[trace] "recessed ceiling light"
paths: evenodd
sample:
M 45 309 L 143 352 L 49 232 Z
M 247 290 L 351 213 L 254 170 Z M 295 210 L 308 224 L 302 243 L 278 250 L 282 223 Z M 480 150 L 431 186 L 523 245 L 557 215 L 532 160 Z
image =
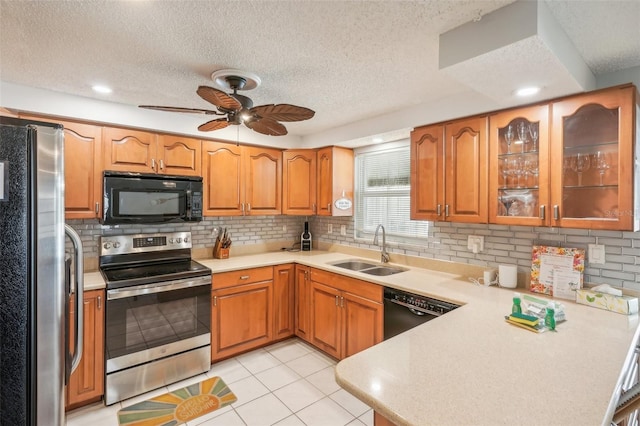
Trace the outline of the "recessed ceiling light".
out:
M 102 85 L 93 85 L 92 88 L 94 91 L 99 93 L 106 94 L 112 93 L 112 89 L 106 86 Z
M 383 138 L 379 136 L 377 136 L 373 138 L 373 142 L 375 143 L 379 143 L 383 142 Z
M 523 96 L 521 97 L 531 96 L 538 93 L 541 89 L 538 87 L 532 86 L 530 87 L 525 87 L 517 90 L 516 93 L 517 96 Z

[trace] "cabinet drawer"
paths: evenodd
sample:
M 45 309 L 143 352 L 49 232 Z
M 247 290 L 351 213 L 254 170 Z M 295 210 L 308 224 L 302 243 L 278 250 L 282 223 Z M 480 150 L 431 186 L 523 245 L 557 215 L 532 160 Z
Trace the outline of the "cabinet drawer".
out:
M 273 279 L 273 267 L 262 267 L 260 268 L 256 268 L 234 271 L 214 274 L 212 288 L 217 289 L 230 287 L 238 285 L 271 280 Z
M 333 287 L 339 290 L 351 293 L 378 303 L 382 303 L 383 299 L 383 286 L 357 279 L 326 271 L 312 268 L 311 271 L 311 281 L 318 282 Z

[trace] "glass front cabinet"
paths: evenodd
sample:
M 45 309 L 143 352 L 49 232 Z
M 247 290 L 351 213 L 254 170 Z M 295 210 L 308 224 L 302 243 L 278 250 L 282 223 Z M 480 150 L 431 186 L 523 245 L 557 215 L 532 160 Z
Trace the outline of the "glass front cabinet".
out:
M 490 173 L 489 214 L 491 223 L 539 226 L 548 225 L 549 193 L 549 105 L 540 105 L 505 111 L 490 116 Z
M 638 228 L 636 197 L 639 186 L 634 177 L 638 180 L 637 161 L 636 111 L 637 107 L 635 87 L 627 85 L 565 98 L 554 102 L 500 112 L 490 116 L 490 163 L 489 222 L 501 224 L 620 230 L 633 230 Z

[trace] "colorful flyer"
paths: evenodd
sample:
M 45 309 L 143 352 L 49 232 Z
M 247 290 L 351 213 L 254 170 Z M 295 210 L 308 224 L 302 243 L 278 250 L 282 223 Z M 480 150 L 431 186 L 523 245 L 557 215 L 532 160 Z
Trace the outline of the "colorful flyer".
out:
M 584 267 L 585 249 L 544 246 L 533 246 L 532 253 L 532 263 L 530 285 L 530 291 L 554 296 L 554 288 L 559 298 L 575 299 L 575 290 L 582 288 Z

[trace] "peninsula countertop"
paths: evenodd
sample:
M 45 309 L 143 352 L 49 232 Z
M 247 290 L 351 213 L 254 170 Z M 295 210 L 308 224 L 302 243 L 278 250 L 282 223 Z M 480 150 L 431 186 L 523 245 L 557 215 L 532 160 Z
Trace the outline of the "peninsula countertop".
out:
M 567 321 L 558 324 L 557 331 L 538 334 L 510 325 L 503 319 L 511 310 L 513 290 L 474 285 L 463 276 L 414 267 L 402 273 L 384 277 L 373 276 L 336 267 L 332 263 L 358 256 L 334 252 L 313 251 L 309 252 L 271 252 L 223 259 L 198 259 L 215 273 L 294 262 L 399 289 L 459 303 L 462 307 L 339 362 L 336 368 L 336 379 L 342 387 L 398 425 L 484 425 L 507 424 L 530 425 L 591 425 L 608 424 L 615 408 L 617 393 L 622 381 L 622 371 L 629 362 L 640 331 L 638 314 L 627 316 L 560 300 L 564 304 Z

